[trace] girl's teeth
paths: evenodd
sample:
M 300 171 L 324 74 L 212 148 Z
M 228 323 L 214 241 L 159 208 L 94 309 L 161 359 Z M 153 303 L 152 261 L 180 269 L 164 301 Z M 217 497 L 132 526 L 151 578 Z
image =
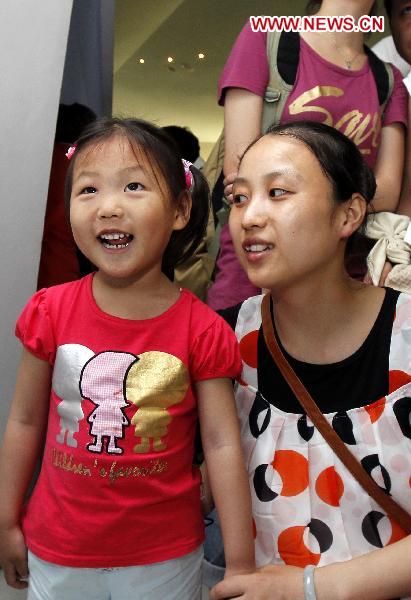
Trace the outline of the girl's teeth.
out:
M 102 245 L 107 248 L 111 249 L 115 248 L 118 249 L 126 248 L 129 244 L 130 243 L 122 244 L 114 244 L 104 243 L 104 241 Z
M 127 235 L 123 233 L 115 233 L 113 234 L 102 234 L 101 237 L 103 239 L 113 240 L 123 239 Z

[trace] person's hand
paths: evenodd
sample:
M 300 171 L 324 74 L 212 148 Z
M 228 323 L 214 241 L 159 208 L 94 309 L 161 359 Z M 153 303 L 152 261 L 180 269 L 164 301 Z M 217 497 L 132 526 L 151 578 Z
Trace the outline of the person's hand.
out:
M 233 200 L 233 183 L 237 175 L 237 172 L 232 172 L 226 176 L 223 182 L 224 188 L 224 195 L 229 203 L 232 204 Z
M 303 600 L 304 596 L 303 585 L 303 569 L 296 567 L 281 565 L 268 565 L 251 574 L 229 576 L 219 583 L 211 590 L 210 600 L 221 600 L 233 598 L 240 598 L 243 600 L 289 600 L 291 597 L 294 600 Z
M 3 570 L 6 582 L 10 586 L 17 589 L 22 589 L 27 588 L 28 584 L 25 580 L 28 576 L 27 550 L 23 534 L 19 526 L 14 526 L 9 528 L 0 529 L 0 564 Z
M 384 286 L 385 282 L 386 279 L 391 270 L 392 270 L 393 266 L 389 261 L 386 261 L 383 268 L 378 285 L 381 287 Z M 364 283 L 368 284 L 372 284 L 372 280 L 368 270 L 363 280 Z
M 385 281 L 388 275 L 389 274 L 393 267 L 392 263 L 391 263 L 388 261 L 385 262 L 380 278 L 379 283 L 379 285 L 380 287 L 385 285 Z

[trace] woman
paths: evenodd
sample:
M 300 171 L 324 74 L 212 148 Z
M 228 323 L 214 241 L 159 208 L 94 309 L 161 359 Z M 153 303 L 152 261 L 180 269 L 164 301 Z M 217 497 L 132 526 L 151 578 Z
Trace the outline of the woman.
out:
M 280 123 L 306 119 L 322 122 L 335 127 L 353 139 L 377 178 L 377 192 L 372 205 L 376 211 L 395 211 L 399 201 L 404 159 L 404 128 L 407 123 L 407 95 L 398 70 L 394 68 L 394 88 L 381 121 L 381 114 L 376 85 L 364 47 L 364 33 L 354 32 L 308 32 L 300 34 L 299 66 L 294 86 L 287 100 Z M 225 131 L 225 148 L 224 167 L 226 195 L 230 200 L 232 183 L 238 168 L 238 159 L 246 148 L 261 132 L 263 97 L 269 78 L 266 51 L 266 34 L 252 32 L 248 23 L 240 34 L 227 62 L 219 84 L 219 103 L 224 105 Z M 234 254 L 227 226 L 221 234 L 221 250 L 217 265 L 219 269 L 215 282 L 209 292 L 208 301 L 213 308 L 225 308 L 256 292 L 254 287 L 246 283 L 245 275 L 234 259 Z M 334 16 L 350 14 L 356 19 L 372 10 L 373 0 L 324 0 L 308 3 L 314 8 L 319 7 L 318 16 Z
M 337 434 L 380 487 L 410 514 L 411 432 L 411 297 L 390 289 L 368 286 L 349 277 L 343 263 L 347 245 L 361 226 L 375 191 L 375 179 L 353 143 L 334 128 L 308 121 L 277 126 L 245 150 L 234 185 L 229 225 L 237 255 L 252 284 L 269 292 L 272 304 L 271 321 L 286 358 Z M 256 540 L 256 561 L 261 570 L 255 574 L 229 578 L 215 587 L 211 598 L 275 599 L 332 598 L 381 600 L 411 595 L 411 573 L 409 567 L 411 539 L 364 490 L 340 462 L 304 412 L 270 355 L 261 326 L 261 296 L 256 296 L 224 314 L 235 329 L 243 359 L 243 373 L 235 394 L 242 428 L 242 440 L 252 493 Z M 303 569 L 310 564 L 316 568 L 308 573 Z

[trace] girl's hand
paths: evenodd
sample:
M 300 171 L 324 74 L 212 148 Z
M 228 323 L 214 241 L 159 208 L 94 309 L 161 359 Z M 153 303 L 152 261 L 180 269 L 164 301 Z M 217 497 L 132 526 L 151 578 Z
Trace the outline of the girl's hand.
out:
M 237 575 L 226 578 L 212 589 L 210 596 L 211 600 L 222 600 L 232 598 L 240 598 L 243 600 L 288 600 L 291 598 L 294 600 L 304 600 L 303 581 L 303 570 L 297 567 L 278 565 L 268 565 L 251 574 L 245 575 Z
M 24 581 L 28 576 L 27 550 L 23 534 L 20 527 L 16 525 L 10 528 L 0 529 L 0 564 L 4 572 L 5 579 L 8 585 L 17 589 L 23 589 L 28 587 L 27 581 Z

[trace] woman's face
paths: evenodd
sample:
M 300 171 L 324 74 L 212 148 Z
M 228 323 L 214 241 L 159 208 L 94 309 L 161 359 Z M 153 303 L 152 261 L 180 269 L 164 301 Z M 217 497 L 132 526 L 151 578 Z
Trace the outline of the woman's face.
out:
M 230 230 L 238 257 L 251 282 L 258 287 L 275 290 L 323 277 L 331 269 L 342 269 L 345 245 L 343 241 L 342 226 L 345 216 L 344 205 L 337 205 L 333 198 L 331 185 L 313 154 L 302 142 L 285 135 L 266 135 L 253 145 L 242 160 L 234 187 L 234 201 L 230 214 Z

